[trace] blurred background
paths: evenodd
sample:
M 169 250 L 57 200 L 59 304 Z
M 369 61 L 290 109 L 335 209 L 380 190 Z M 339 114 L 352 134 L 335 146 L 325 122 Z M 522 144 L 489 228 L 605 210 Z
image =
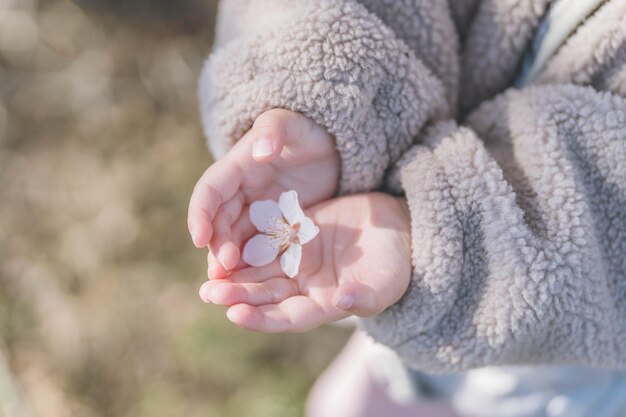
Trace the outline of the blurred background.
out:
M 216 0 L 0 0 L 0 404 L 4 417 L 199 416 L 301 416 L 304 399 L 314 379 L 340 349 L 349 333 L 329 326 L 303 335 L 259 335 L 240 330 L 225 319 L 223 308 L 201 304 L 196 291 L 205 278 L 205 252 L 194 249 L 186 232 L 186 206 L 195 180 L 212 161 L 204 145 L 197 108 L 196 82 L 202 62 L 210 49 L 216 10 Z

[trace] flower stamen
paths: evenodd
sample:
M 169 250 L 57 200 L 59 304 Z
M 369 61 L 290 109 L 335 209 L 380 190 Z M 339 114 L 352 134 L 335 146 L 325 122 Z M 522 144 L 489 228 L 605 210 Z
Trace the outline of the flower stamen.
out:
M 290 191 L 281 194 L 279 203 L 269 200 L 254 202 L 250 207 L 250 219 L 260 233 L 248 241 L 244 247 L 243 260 L 253 266 L 263 266 L 274 260 L 277 256 L 281 256 L 281 267 L 287 276 L 294 277 L 298 274 L 302 251 L 301 246 L 311 240 L 318 234 L 319 230 L 310 219 L 305 216 L 299 205 L 296 191 Z

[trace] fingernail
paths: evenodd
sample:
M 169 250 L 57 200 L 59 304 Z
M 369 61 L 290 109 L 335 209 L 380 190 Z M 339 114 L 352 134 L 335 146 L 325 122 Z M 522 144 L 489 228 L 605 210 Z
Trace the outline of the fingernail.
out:
M 197 240 L 197 233 L 194 231 L 192 231 L 191 235 L 193 244 L 197 247 L 198 247 Z
M 353 296 L 351 295 L 347 295 L 347 294 L 341 296 L 336 303 L 336 307 L 343 310 L 347 310 L 351 308 L 353 305 L 355 300 Z
M 220 263 L 223 268 L 224 266 L 224 269 L 229 269 L 226 267 L 225 260 L 225 255 L 223 252 L 218 255 L 218 260 Z
M 199 295 L 201 299 L 204 303 L 210 304 L 211 302 L 209 296 L 209 288 L 205 285 L 201 286 L 201 287 L 199 291 Z
M 234 322 L 235 322 L 236 318 L 236 316 L 233 309 L 231 308 L 229 308 L 226 313 L 226 315 L 229 321 Z
M 265 157 L 270 155 L 274 152 L 275 148 L 274 143 L 267 139 L 261 139 L 254 144 L 252 152 L 254 157 Z

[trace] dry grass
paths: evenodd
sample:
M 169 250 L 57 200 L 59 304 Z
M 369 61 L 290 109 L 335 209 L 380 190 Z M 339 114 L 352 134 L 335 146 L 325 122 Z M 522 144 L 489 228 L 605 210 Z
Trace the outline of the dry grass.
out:
M 0 333 L 6 366 L 0 361 L 0 397 L 6 417 L 33 415 L 45 417 L 278 416 L 298 416 L 310 384 L 347 337 L 345 332 L 327 327 L 305 335 L 267 336 L 247 333 L 227 323 L 220 307 L 202 305 L 196 294 L 205 274 L 205 254 L 193 249 L 185 228 L 186 205 L 194 181 L 211 161 L 203 143 L 197 111 L 196 76 L 209 49 L 215 10 L 214 1 L 191 0 L 171 2 L 156 0 L 79 1 L 59 0 L 1 0 L 0 7 Z

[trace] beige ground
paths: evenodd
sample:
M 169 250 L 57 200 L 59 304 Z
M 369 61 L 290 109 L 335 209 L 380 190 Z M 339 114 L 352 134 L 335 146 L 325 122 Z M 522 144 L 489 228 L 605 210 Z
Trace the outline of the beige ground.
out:
M 329 327 L 304 335 L 266 336 L 246 333 L 225 321 L 223 308 L 201 304 L 196 293 L 205 273 L 205 254 L 192 248 L 185 227 L 186 204 L 195 179 L 210 162 L 199 128 L 195 84 L 201 62 L 210 45 L 214 7 L 210 0 L 76 0 L 0 0 L 0 352 L 0 401 L 6 417 L 34 415 L 45 417 L 88 417 L 299 416 L 309 384 L 346 340 L 346 333 Z

